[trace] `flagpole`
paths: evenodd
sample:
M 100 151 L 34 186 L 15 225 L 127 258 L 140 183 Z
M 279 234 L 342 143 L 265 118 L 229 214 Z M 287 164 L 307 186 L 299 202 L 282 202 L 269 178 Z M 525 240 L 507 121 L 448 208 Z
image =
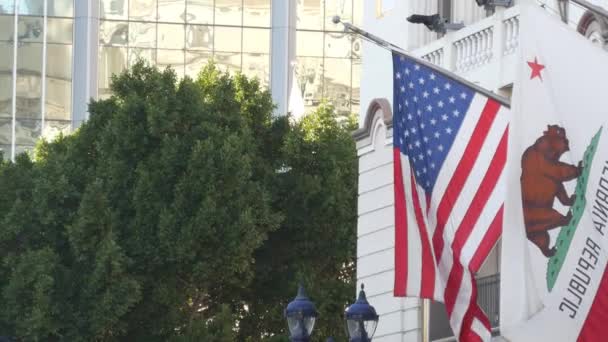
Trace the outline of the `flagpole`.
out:
M 375 44 L 391 51 L 397 52 L 409 58 L 414 60 L 418 63 L 427 67 L 455 81 L 463 84 L 486 96 L 495 100 L 506 107 L 510 108 L 510 100 L 486 89 L 446 69 L 414 56 L 397 46 L 356 26 L 350 23 L 342 21 L 339 16 L 334 16 L 332 21 L 336 24 L 341 23 L 345 26 L 345 31 L 350 31 Z

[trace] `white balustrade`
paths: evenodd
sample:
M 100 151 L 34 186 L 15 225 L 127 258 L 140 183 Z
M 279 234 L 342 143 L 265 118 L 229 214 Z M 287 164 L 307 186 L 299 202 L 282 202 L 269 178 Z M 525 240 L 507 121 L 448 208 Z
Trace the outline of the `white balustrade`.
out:
M 489 27 L 473 33 L 461 39 L 457 40 L 452 44 L 455 51 L 456 58 L 455 61 L 455 71 L 460 72 L 464 72 L 483 66 L 491 61 L 492 55 L 494 36 L 494 27 Z
M 504 55 L 508 55 L 515 52 L 519 44 L 519 16 L 514 16 L 503 21 L 504 28 L 505 32 L 504 49 Z
M 433 64 L 440 66 L 444 66 L 444 50 L 445 49 L 441 48 L 440 49 L 433 51 L 432 51 L 420 57 L 423 59 Z
M 516 60 L 513 55 L 519 46 L 519 16 L 520 10 L 519 6 L 514 6 L 456 31 L 449 32 L 440 39 L 432 42 L 415 50 L 413 54 L 429 62 L 466 77 L 485 87 L 493 89 L 498 89 L 512 82 L 511 73 L 503 73 L 499 70 L 511 70 Z

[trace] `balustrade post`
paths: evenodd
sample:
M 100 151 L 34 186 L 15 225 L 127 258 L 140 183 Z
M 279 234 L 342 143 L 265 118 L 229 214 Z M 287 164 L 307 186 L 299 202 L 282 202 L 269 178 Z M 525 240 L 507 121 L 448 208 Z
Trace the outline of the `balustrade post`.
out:
M 497 75 L 495 84 L 490 87 L 497 93 L 501 86 L 503 69 L 502 64 L 504 56 L 506 41 L 504 15 L 505 9 L 497 6 L 494 16 L 495 19 L 494 28 L 492 32 L 493 36 L 491 39 L 493 40 L 492 53 L 490 60 L 491 67 L 495 75 Z
M 458 68 L 455 64 L 455 56 L 457 56 L 457 46 L 454 45 L 453 35 L 449 34 L 445 36 L 444 51 L 442 66 L 446 69 L 450 71 L 454 71 Z

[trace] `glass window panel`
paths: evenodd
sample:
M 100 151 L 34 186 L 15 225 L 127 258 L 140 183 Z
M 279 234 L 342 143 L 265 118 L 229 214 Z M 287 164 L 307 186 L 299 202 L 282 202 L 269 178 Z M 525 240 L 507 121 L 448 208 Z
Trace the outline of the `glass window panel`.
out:
M 186 8 L 186 0 L 158 0 L 158 14 L 160 22 L 165 22 L 184 23 L 186 18 L 185 14 Z
M 0 0 L 0 14 L 13 14 L 14 12 L 14 0 Z
M 70 120 L 71 116 L 71 94 L 72 82 L 68 80 L 51 77 L 47 77 L 46 82 L 45 116 L 46 119 Z
M 251 78 L 257 77 L 263 86 L 268 87 L 269 83 L 270 65 L 270 58 L 268 54 L 248 54 L 243 54 L 242 69 L 242 73 Z
M 349 59 L 326 58 L 324 61 L 324 96 L 329 102 L 333 104 L 336 110 L 340 114 L 346 115 L 350 114 L 351 79 L 351 60 Z
M 35 146 L 33 145 L 16 145 L 15 148 L 15 156 L 19 155 L 20 154 L 25 153 L 29 154 L 34 150 Z
M 360 109 L 360 84 L 362 65 L 361 60 L 355 58 L 352 62 L 352 75 L 351 110 L 352 112 L 358 114 Z
M 98 80 L 99 96 L 102 98 L 109 96 L 109 89 L 111 81 L 111 76 L 116 73 L 119 73 L 125 69 L 127 65 L 127 52 L 126 48 L 110 47 L 100 47 L 99 51 L 98 72 Z
M 113 19 L 126 20 L 128 12 L 128 0 L 100 0 L 100 18 Z
M 0 117 L 12 117 L 12 80 L 13 58 L 13 43 L 0 42 L 0 51 L 4 51 L 4 58 L 0 58 Z
M 15 125 L 15 145 L 35 145 L 37 141 L 41 134 L 41 120 L 17 119 Z
M 210 52 L 186 52 L 186 57 L 185 74 L 191 78 L 196 79 L 199 73 L 205 66 L 211 60 L 212 56 Z
M 186 48 L 189 50 L 209 50 L 209 51 L 213 49 L 213 26 L 197 25 L 188 25 L 186 29 Z
M 242 0 L 216 0 L 215 5 L 215 25 L 225 25 L 242 26 Z
M 81 1 L 79 0 L 48 0 L 47 10 L 48 16 L 74 17 L 73 10 L 73 5 L 74 1 Z
M 184 49 L 185 41 L 185 26 L 177 24 L 158 24 L 158 48 L 173 49 Z
M 43 42 L 43 17 L 24 17 L 20 16 L 18 19 L 18 40 L 21 42 Z
M 163 50 L 159 49 L 157 52 L 157 65 L 160 69 L 164 69 L 167 67 L 171 67 L 176 73 L 179 78 L 183 78 L 184 72 L 184 66 L 185 58 L 183 50 Z
M 1 154 L 3 159 L 7 161 L 10 160 L 11 154 L 11 146 L 9 145 L 0 145 L 0 154 Z
M 47 43 L 58 43 L 71 44 L 73 37 L 73 19 L 47 18 Z
M 157 21 L 157 0 L 129 0 L 129 20 L 152 21 Z
M 265 53 L 266 54 L 270 53 L 270 29 L 257 29 L 243 28 L 243 52 Z
M 156 48 L 156 31 L 157 23 L 151 23 L 129 22 L 129 46 L 137 47 L 152 48 Z
M 362 0 L 353 0 L 354 1 L 353 18 L 353 24 L 356 26 L 362 27 L 361 26 L 363 22 L 363 6 L 364 1 Z
M 10 16 L 0 15 L 0 41 L 13 41 L 14 37 L 14 16 Z M 4 51 L 6 50 L 1 50 Z
M 72 52 L 72 45 L 56 44 L 47 44 L 47 67 L 46 72 L 48 76 L 65 80 L 71 80 Z
M 351 58 L 351 42 L 352 36 L 345 33 L 325 33 L 325 56 L 328 57 Z
M 142 59 L 151 65 L 156 65 L 156 50 L 154 49 L 129 48 L 128 55 L 128 63 L 129 67 L 133 65 L 140 59 Z
M 21 0 L 17 2 L 18 6 L 18 13 L 21 15 L 33 15 L 44 16 L 44 2 L 39 0 Z
M 244 0 L 244 5 L 243 26 L 253 26 L 270 27 L 271 19 L 271 0 Z
M 12 143 L 12 119 L 0 119 L 0 145 L 11 145 Z M 10 150 L 7 151 L 10 153 Z
M 214 35 L 214 47 L 216 51 L 235 52 L 241 52 L 241 34 L 242 30 L 241 28 L 223 27 L 217 27 L 216 25 Z
M 240 53 L 233 53 L 219 52 L 214 54 L 214 60 L 220 70 L 227 71 L 233 73 L 241 70 L 241 57 L 242 57 Z
M 6 74 L 4 71 L 0 74 L 0 117 L 12 117 L 12 78 L 10 74 Z
M 324 13 L 323 6 L 323 2 L 319 0 L 298 0 L 297 9 L 297 29 L 302 29 L 323 30 L 323 19 Z
M 0 76 L 8 76 L 12 75 L 13 63 L 13 44 L 10 42 L 0 42 L 0 51 L 2 51 L 2 58 L 0 58 Z
M 296 31 L 296 56 L 316 56 L 320 57 L 323 56 L 323 32 Z
M 43 127 L 42 135 L 46 140 L 51 141 L 57 138 L 60 134 L 67 135 L 71 132 L 71 121 L 63 121 L 45 120 L 44 129 Z
M 128 34 L 128 22 L 123 22 L 109 21 L 102 20 L 100 23 L 99 38 L 100 36 L 100 44 L 105 45 L 110 45 L 123 46 L 127 44 Z
M 187 0 L 187 22 L 191 23 L 206 24 L 213 24 L 214 8 L 214 0 Z
M 42 44 L 34 43 L 21 43 L 18 49 L 16 91 L 17 95 L 16 102 L 17 111 L 15 116 L 19 117 L 40 118 L 41 102 L 41 84 L 42 60 Z
M 296 65 L 296 77 L 300 88 L 303 92 L 303 97 L 306 110 L 309 111 L 319 105 L 323 96 L 322 92 L 323 90 L 323 58 L 307 57 L 298 57 Z
M 326 7 L 325 8 L 325 30 L 330 31 L 343 31 L 343 27 L 342 24 L 335 24 L 332 22 L 332 18 L 337 15 L 343 20 L 347 22 L 352 23 L 353 13 L 352 4 L 352 0 L 325 0 Z M 360 0 L 354 0 L 357 1 L 362 1 Z

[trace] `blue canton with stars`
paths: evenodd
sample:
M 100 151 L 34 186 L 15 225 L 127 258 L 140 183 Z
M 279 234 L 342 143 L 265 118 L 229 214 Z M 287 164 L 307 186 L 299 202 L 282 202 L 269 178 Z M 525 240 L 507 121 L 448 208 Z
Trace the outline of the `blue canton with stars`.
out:
M 397 53 L 393 53 L 394 100 L 393 137 L 394 146 L 399 148 L 402 153 L 408 156 L 418 184 L 423 187 L 426 193 L 430 195 L 434 187 L 439 172 L 455 139 L 475 93 L 472 89 L 442 75 L 433 70 Z M 466 139 L 471 137 L 459 137 Z

